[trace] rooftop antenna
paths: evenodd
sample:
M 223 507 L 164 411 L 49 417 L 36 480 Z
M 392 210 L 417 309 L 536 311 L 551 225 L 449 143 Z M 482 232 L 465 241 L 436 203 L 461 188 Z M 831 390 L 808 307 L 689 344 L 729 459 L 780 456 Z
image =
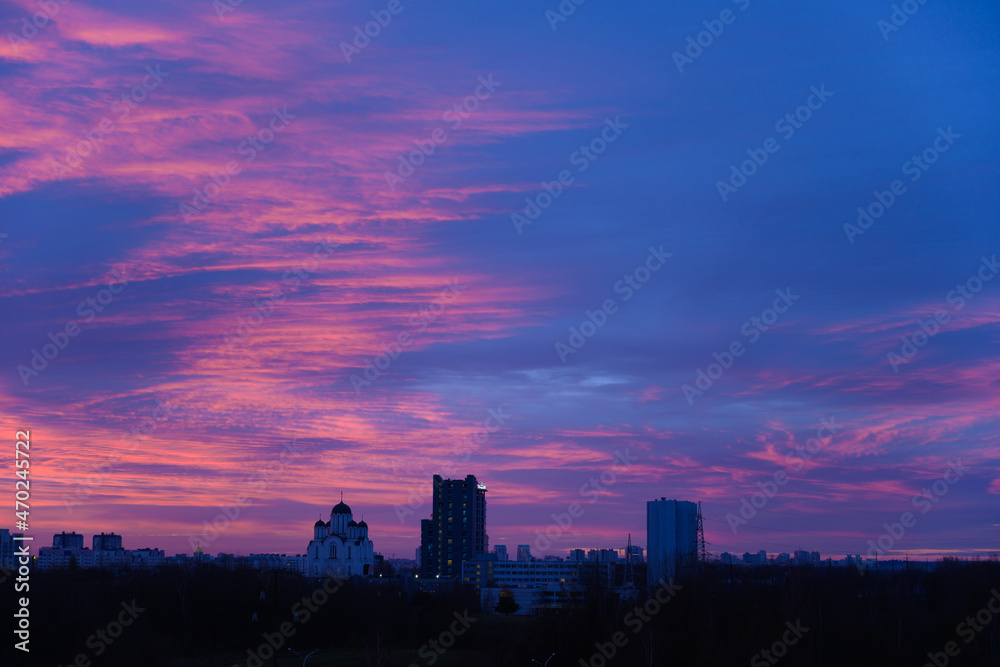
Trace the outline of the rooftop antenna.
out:
M 632 559 L 632 552 L 631 537 L 629 532 L 626 553 L 626 559 L 624 581 L 624 587 L 627 589 L 634 588 L 634 575 Z
M 697 542 L 699 566 L 707 561 L 707 553 L 704 535 L 703 520 L 701 501 L 698 503 L 697 526 Z

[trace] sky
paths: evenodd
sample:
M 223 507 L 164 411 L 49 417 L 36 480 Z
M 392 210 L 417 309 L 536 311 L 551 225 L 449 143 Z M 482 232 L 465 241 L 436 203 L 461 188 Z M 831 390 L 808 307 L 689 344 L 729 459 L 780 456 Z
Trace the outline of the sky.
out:
M 701 501 L 709 552 L 819 550 L 825 557 L 878 551 L 880 557 L 987 556 L 1000 550 L 1000 285 L 997 169 L 1000 6 L 985 1 L 916 3 L 725 0 L 693 4 L 530 1 L 162 2 L 0 1 L 0 311 L 0 431 L 12 452 L 18 429 L 30 429 L 30 530 L 42 547 L 59 531 L 121 533 L 126 548 L 159 547 L 169 553 L 304 553 L 315 522 L 343 497 L 384 556 L 413 558 L 434 475 L 474 476 L 487 487 L 489 544 L 530 544 L 535 555 L 646 543 L 645 502 L 655 498 Z M 4 466 L 5 493 L 14 494 L 14 466 Z

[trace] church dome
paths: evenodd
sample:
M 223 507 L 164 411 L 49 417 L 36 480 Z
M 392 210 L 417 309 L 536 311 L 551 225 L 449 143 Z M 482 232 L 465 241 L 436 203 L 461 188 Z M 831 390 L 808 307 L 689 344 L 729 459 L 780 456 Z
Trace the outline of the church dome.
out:
M 352 520 L 347 524 L 348 526 L 349 527 L 357 527 L 359 524 Z
M 352 514 L 351 508 L 346 504 L 342 501 L 333 507 L 332 514 Z
M 358 526 L 359 527 L 368 529 L 368 524 L 363 520 L 361 522 L 357 524 Z
M 314 527 L 323 527 L 327 524 L 321 520 L 318 520 L 314 525 Z

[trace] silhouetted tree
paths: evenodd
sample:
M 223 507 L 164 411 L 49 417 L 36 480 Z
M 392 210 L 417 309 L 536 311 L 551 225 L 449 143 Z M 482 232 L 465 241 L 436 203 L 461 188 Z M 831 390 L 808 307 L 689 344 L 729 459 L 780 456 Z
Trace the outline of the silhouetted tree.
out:
M 514 600 L 513 592 L 509 589 L 503 589 L 499 594 L 499 599 L 494 609 L 498 613 L 509 615 L 518 611 L 522 607 Z

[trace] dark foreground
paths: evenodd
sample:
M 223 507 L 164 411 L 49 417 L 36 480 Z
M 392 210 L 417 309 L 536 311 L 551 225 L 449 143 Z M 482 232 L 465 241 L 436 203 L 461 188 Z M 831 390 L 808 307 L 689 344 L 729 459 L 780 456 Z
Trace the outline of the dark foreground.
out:
M 13 649 L 14 592 L 10 580 L 0 583 L 0 609 L 5 623 L 0 665 L 62 666 L 258 666 L 276 664 L 283 667 L 303 664 L 288 648 L 305 654 L 318 649 L 308 660 L 308 667 L 462 665 L 498 667 L 530 665 L 532 659 L 556 667 L 587 665 L 781 666 L 1000 666 L 1000 563 L 995 559 L 972 562 L 945 561 L 931 571 L 920 569 L 862 574 L 855 569 L 766 567 L 748 569 L 708 566 L 698 575 L 673 582 L 675 586 L 645 589 L 632 601 L 612 591 L 591 591 L 587 603 L 550 617 L 504 616 L 480 607 L 476 593 L 461 589 L 433 595 L 416 591 L 398 580 L 325 582 L 284 574 L 224 570 L 211 565 L 119 574 L 88 570 L 32 574 L 30 597 L 31 657 Z

